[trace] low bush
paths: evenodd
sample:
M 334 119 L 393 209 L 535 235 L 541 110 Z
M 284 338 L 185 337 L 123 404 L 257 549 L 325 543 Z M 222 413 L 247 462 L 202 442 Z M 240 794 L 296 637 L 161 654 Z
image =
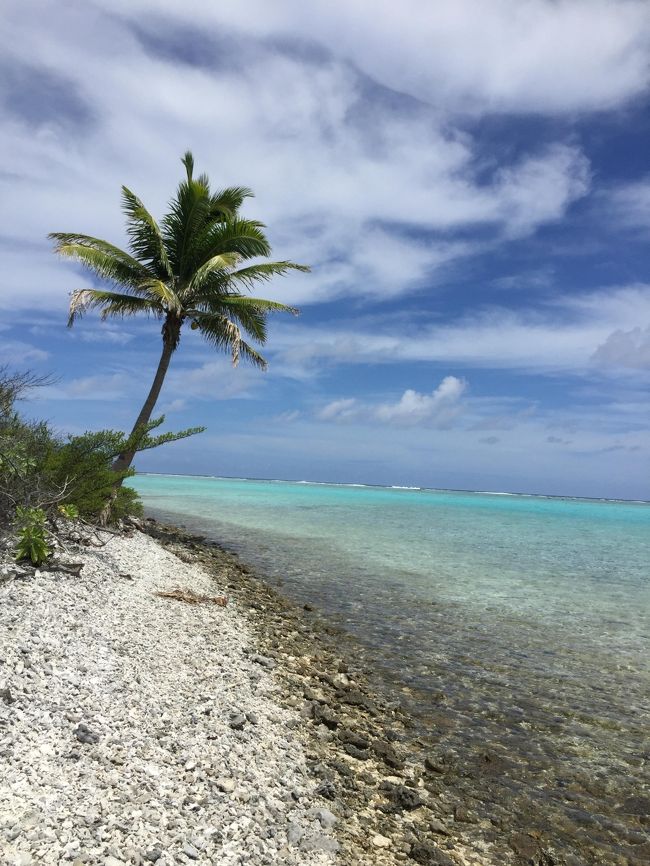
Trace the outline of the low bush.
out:
M 17 561 L 29 559 L 35 565 L 41 565 L 51 553 L 51 548 L 49 544 L 50 534 L 47 528 L 47 514 L 42 508 L 24 507 L 19 506 L 16 510 L 15 521 L 15 527 L 17 531 L 17 541 L 15 553 Z
M 142 506 L 136 491 L 121 483 L 136 472 L 132 468 L 118 474 L 111 468 L 115 458 L 126 449 L 145 450 L 201 432 L 202 428 L 194 428 L 175 433 L 151 435 L 164 421 L 164 416 L 150 422 L 134 435 L 127 436 L 119 431 L 105 430 L 64 438 L 57 434 L 44 422 L 26 420 L 16 411 L 15 404 L 27 389 L 48 381 L 28 373 L 12 374 L 0 367 L 0 529 L 12 530 L 17 536 L 16 556 L 39 564 L 49 555 L 51 535 L 62 518 L 96 523 L 109 512 L 110 522 L 114 523 L 127 516 L 142 514 Z

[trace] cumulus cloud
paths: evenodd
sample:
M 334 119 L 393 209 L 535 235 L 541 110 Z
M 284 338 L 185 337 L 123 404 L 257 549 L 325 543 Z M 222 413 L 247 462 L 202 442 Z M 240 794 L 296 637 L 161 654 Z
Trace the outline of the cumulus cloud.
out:
M 343 398 L 331 402 L 318 411 L 316 416 L 319 420 L 342 422 L 350 421 L 359 422 L 378 422 L 400 426 L 413 426 L 424 424 L 441 429 L 451 427 L 462 411 L 461 398 L 467 387 L 466 382 L 453 376 L 446 376 L 430 394 L 420 393 L 412 389 L 406 389 L 398 401 L 375 404 L 364 403 L 354 398 Z
M 626 331 L 620 329 L 613 332 L 608 336 L 604 343 L 599 346 L 594 353 L 593 359 L 596 363 L 609 367 L 628 368 L 644 370 L 650 369 L 650 324 L 646 328 L 636 327 Z

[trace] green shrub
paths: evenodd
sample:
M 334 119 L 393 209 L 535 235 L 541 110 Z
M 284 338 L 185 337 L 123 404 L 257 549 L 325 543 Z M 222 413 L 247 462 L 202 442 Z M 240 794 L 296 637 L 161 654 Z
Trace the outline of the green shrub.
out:
M 142 515 L 142 506 L 136 491 L 120 483 L 135 473 L 133 468 L 119 474 L 113 471 L 112 466 L 117 456 L 132 449 L 139 452 L 201 432 L 204 428 L 198 427 L 171 433 L 152 435 L 164 422 L 164 416 L 150 421 L 134 434 L 126 435 L 120 431 L 105 430 L 64 439 L 53 432 L 45 422 L 26 421 L 15 409 L 15 402 L 31 387 L 47 384 L 52 380 L 29 373 L 15 374 L 0 366 L 0 531 L 14 525 L 21 532 L 19 546 L 22 558 L 46 557 L 47 535 L 40 533 L 37 517 L 27 520 L 27 513 L 43 511 L 46 520 L 61 516 L 71 519 L 81 518 L 92 523 L 100 521 L 110 504 L 110 522 L 115 522 L 129 515 Z
M 59 514 L 68 520 L 74 520 L 79 518 L 80 514 L 77 506 L 73 504 L 63 504 L 58 506 L 58 510 Z
M 49 543 L 50 534 L 46 527 L 47 515 L 43 509 L 30 507 L 17 507 L 16 512 L 17 546 L 15 552 L 15 557 L 18 561 L 28 559 L 35 565 L 40 565 L 49 557 L 51 550 Z
M 95 522 L 99 517 L 106 503 L 114 492 L 116 480 L 131 475 L 133 471 L 116 475 L 111 468 L 112 461 L 119 452 L 123 438 L 122 434 L 111 431 L 101 431 L 71 437 L 48 455 L 44 468 L 52 487 L 66 488 L 62 504 L 73 506 L 76 510 L 76 515 L 90 522 Z M 136 493 L 131 488 L 119 487 L 111 511 L 113 521 L 128 515 L 141 513 L 141 507 Z

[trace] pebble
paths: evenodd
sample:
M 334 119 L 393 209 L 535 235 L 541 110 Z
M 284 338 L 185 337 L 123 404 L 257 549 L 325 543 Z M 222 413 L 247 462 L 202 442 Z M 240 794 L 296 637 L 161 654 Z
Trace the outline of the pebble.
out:
M 302 851 L 316 852 L 321 851 L 331 853 L 336 853 L 340 850 L 340 846 L 338 842 L 334 837 L 323 834 L 317 834 L 310 836 L 304 836 L 300 842 L 300 847 Z
M 300 841 L 304 833 L 303 828 L 299 825 L 295 823 L 290 823 L 287 830 L 287 836 L 289 843 L 293 845 L 297 845 Z
M 315 816 L 323 828 L 324 829 L 332 829 L 337 822 L 337 818 L 329 809 L 319 809 L 315 812 Z
M 375 847 L 382 848 L 386 848 L 390 847 L 392 843 L 390 839 L 382 835 L 378 834 L 372 837 L 372 843 Z

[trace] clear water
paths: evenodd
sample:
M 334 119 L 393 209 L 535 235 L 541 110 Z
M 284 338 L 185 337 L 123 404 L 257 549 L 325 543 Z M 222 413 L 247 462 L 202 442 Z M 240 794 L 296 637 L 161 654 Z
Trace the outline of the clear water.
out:
M 351 633 L 370 651 L 377 667 L 420 719 L 422 734 L 434 749 L 448 750 L 463 768 L 461 786 L 486 809 L 505 803 L 526 823 L 551 833 L 563 849 L 578 851 L 585 862 L 614 862 L 642 851 L 646 825 L 631 797 L 647 791 L 650 721 L 650 508 L 649 504 L 472 493 L 151 475 L 132 479 L 150 514 L 183 523 L 233 549 L 296 600 L 312 602 Z M 471 772 L 478 753 L 487 747 L 495 749 L 508 766 L 497 780 Z

